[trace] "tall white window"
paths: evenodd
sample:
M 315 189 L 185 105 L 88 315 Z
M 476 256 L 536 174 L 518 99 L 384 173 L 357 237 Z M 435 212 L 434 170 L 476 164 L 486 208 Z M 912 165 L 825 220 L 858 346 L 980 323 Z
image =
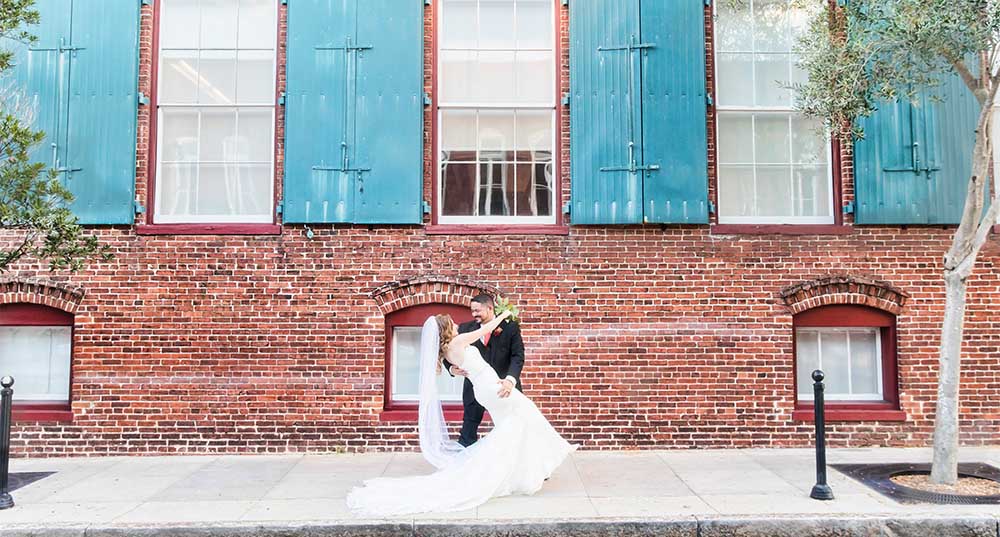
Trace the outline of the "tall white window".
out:
M 277 2 L 273 0 L 161 0 L 160 9 L 157 78 L 157 162 L 154 223 L 271 223 L 273 219 L 275 88 L 275 62 Z
M 742 2 L 717 2 L 715 31 L 717 104 L 719 222 L 734 224 L 828 224 L 834 222 L 830 145 L 818 122 L 806 119 L 794 110 L 793 93 L 784 85 L 804 81 L 805 76 L 796 66 L 796 56 L 792 51 L 793 43 L 806 29 L 813 12 L 794 0 L 747 0 Z
M 438 80 L 439 96 L 438 111 L 440 167 L 438 171 L 439 199 L 437 210 L 439 223 L 476 223 L 555 224 L 555 169 L 554 164 L 556 87 L 555 28 L 553 0 L 442 0 L 439 20 Z

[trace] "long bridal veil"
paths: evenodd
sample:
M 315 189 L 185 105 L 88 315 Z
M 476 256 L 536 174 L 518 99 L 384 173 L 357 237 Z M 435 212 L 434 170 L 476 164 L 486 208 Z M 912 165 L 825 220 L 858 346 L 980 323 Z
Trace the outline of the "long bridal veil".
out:
M 439 330 L 436 318 L 432 315 L 424 323 L 421 334 L 420 355 L 419 411 L 418 427 L 421 451 L 425 459 L 436 468 L 444 468 L 454 461 L 465 449 L 449 437 L 438 392 L 437 379 L 438 372 L 437 368 L 439 351 Z

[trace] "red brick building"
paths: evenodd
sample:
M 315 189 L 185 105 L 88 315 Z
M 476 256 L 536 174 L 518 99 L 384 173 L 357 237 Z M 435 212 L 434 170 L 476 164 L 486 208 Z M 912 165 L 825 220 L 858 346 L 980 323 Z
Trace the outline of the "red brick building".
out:
M 590 449 L 807 446 L 811 438 L 808 372 L 821 366 L 828 374 L 829 440 L 833 446 L 927 446 L 932 435 L 939 333 L 944 301 L 941 260 L 954 231 L 934 189 L 922 193 L 930 211 L 879 224 L 871 215 L 871 198 L 859 199 L 852 145 L 822 140 L 791 107 L 790 93 L 766 82 L 776 69 L 796 76 L 790 44 L 805 17 L 783 1 L 737 8 L 694 1 L 658 4 L 696 14 L 699 25 L 685 27 L 705 46 L 671 51 L 700 66 L 703 92 L 683 95 L 704 100 L 703 143 L 682 120 L 613 108 L 637 105 L 643 90 L 623 85 L 634 98 L 591 107 L 570 73 L 604 68 L 611 60 L 597 52 L 572 67 L 577 32 L 596 20 L 621 32 L 628 69 L 655 69 L 666 43 L 679 43 L 675 27 L 647 50 L 623 21 L 642 18 L 644 34 L 657 23 L 648 2 L 432 0 L 410 2 L 154 0 L 136 8 L 135 168 L 125 189 L 129 223 L 96 222 L 92 227 L 116 257 L 70 275 L 23 263 L 0 281 L 0 362 L 17 376 L 13 449 L 21 455 L 402 450 L 416 447 L 414 328 L 433 312 L 467 313 L 468 300 L 479 292 L 501 293 L 520 305 L 526 350 L 524 389 L 565 437 Z M 1000 442 L 1000 319 L 1000 250 L 991 239 L 970 282 L 961 392 L 962 443 Z M 658 139 L 684 145 L 684 156 L 666 150 L 662 169 L 643 170 L 634 159 L 607 175 L 648 181 L 673 162 L 707 164 L 688 178 L 705 193 L 684 222 L 652 218 L 655 203 L 600 204 L 600 169 L 570 169 L 575 156 L 602 150 L 581 145 L 593 125 L 606 125 L 597 134 L 621 155 L 638 134 L 619 135 L 626 118 L 643 122 L 647 162 Z M 416 197 L 373 218 L 364 218 L 365 188 L 407 191 L 413 185 L 371 172 L 371 186 L 359 186 L 343 217 L 337 206 L 294 205 L 290 169 L 300 165 L 311 178 L 293 186 L 307 195 L 328 170 L 364 184 L 365 144 L 397 130 L 419 147 Z M 422 128 L 373 120 L 399 104 L 386 99 L 368 111 L 365 70 L 384 58 L 364 40 L 376 34 L 407 35 L 422 17 Z M 357 18 L 358 40 L 297 43 L 305 35 L 336 35 L 322 8 Z M 351 114 L 318 105 L 332 81 L 346 84 Z M 296 89 L 295 76 L 322 68 L 341 77 L 314 80 L 322 91 Z M 319 140 L 334 156 L 329 167 L 311 165 L 305 139 Z M 96 132 L 77 143 L 114 151 Z M 383 6 L 390 22 L 362 28 Z M 341 159 L 340 135 L 350 130 L 352 145 Z M 318 60 L 321 49 L 342 55 L 341 60 Z M 636 77 L 650 89 L 655 72 Z M 295 46 L 309 59 L 295 67 Z M 672 130 L 696 137 L 681 144 Z M 945 173 L 961 167 L 942 158 Z M 412 204 L 420 223 L 406 221 Z M 72 9 L 98 10 L 81 0 Z

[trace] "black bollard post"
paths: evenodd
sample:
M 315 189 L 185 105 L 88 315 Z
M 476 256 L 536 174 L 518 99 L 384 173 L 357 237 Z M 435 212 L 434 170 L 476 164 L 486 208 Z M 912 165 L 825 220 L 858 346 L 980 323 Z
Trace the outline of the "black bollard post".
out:
M 835 499 L 832 490 L 827 483 L 826 468 L 825 443 L 824 391 L 823 381 L 825 377 L 821 370 L 816 370 L 811 374 L 814 381 L 814 401 L 816 445 L 816 482 L 810 494 L 811 498 L 819 500 L 830 500 Z
M 0 511 L 14 506 L 14 502 L 8 490 L 9 484 L 9 466 L 12 399 L 14 379 L 9 376 L 5 376 L 0 381 L 0 418 Z

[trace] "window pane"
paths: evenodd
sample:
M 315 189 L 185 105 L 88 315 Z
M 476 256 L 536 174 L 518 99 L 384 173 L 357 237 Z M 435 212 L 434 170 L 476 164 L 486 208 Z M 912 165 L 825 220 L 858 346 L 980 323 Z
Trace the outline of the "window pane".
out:
M 238 112 L 238 140 L 235 160 L 244 161 L 271 162 L 273 154 L 272 133 L 274 123 L 271 109 L 245 109 Z
M 826 393 L 832 397 L 849 394 L 849 380 L 847 368 L 847 332 L 827 330 L 822 332 L 821 339 L 821 368 L 825 374 Z
M 197 102 L 199 77 L 198 70 L 198 52 L 185 50 L 181 51 L 171 51 L 161 51 L 160 90 L 159 100 L 163 104 L 192 104 Z
M 442 111 L 441 134 L 442 159 L 452 161 L 472 161 L 476 159 L 476 143 L 477 139 L 476 118 L 476 112 L 464 110 Z
M 500 215 L 505 216 L 513 214 L 513 201 L 511 197 L 511 190 L 514 180 L 514 164 L 510 162 L 503 162 L 499 159 L 483 158 L 479 168 L 479 181 L 475 195 L 477 200 L 478 214 L 483 215 Z
M 484 111 L 479 111 L 479 159 L 495 161 L 514 161 L 513 155 L 515 136 L 515 119 L 513 111 Z
M 270 206 L 272 177 L 270 164 L 242 164 L 234 167 L 226 167 L 227 171 L 235 168 L 235 177 L 227 177 L 226 189 L 227 196 L 234 201 L 233 212 L 229 214 L 239 215 L 270 216 Z
M 161 122 L 160 161 L 195 161 L 198 157 L 198 116 L 197 111 L 169 109 L 162 109 Z
M 795 210 L 796 216 L 805 216 L 809 217 L 820 216 L 831 216 L 832 206 L 830 199 L 830 181 L 827 175 L 827 167 L 795 167 L 793 171 Z
M 531 111 L 523 110 L 516 113 L 516 148 L 520 151 L 527 151 L 531 153 L 528 158 L 532 160 L 551 160 L 552 140 L 552 112 L 548 110 L 540 111 Z
M 752 116 L 748 114 L 738 114 L 719 112 L 718 117 L 718 128 L 719 150 L 718 159 L 720 163 L 734 163 L 749 164 L 753 163 L 753 141 Z
M 504 49 L 511 50 L 515 48 L 515 25 L 514 21 L 515 13 L 514 0 L 480 0 L 479 29 L 479 49 Z
M 236 97 L 236 51 L 202 51 L 200 58 L 198 103 L 207 104 L 234 104 Z
M 159 39 L 161 48 L 167 49 L 172 48 L 186 48 L 193 49 L 199 47 L 199 33 L 200 15 L 199 0 L 164 0 L 161 5 Z
M 200 161 L 236 161 L 236 109 L 203 109 L 201 112 Z
M 160 174 L 157 178 L 156 184 L 157 192 L 156 202 L 158 206 L 157 213 L 164 216 L 187 215 L 193 214 L 195 204 L 198 167 L 194 162 L 189 164 L 163 164 L 160 168 Z
M 275 19 L 276 12 L 273 0 L 240 0 L 239 4 L 238 31 L 238 48 L 252 48 L 273 49 L 276 45 L 276 33 L 277 25 Z
M 64 402 L 69 402 L 69 391 L 71 352 L 71 327 L 65 326 L 52 327 L 36 326 L 0 326 L 0 369 L 7 375 L 13 376 L 16 381 L 14 401 L 33 401 L 46 400 Z
M 812 330 L 797 329 L 796 334 L 796 373 L 797 391 L 800 397 L 805 396 L 810 399 L 813 392 L 813 381 L 811 377 L 812 372 L 819 368 L 818 357 L 818 337 L 816 331 Z
M 456 163 L 442 162 L 442 169 L 442 214 L 446 216 L 470 216 L 475 214 L 476 177 L 477 163 Z
M 516 59 L 516 102 L 521 103 L 547 104 L 553 102 L 555 93 L 554 78 L 554 71 L 551 52 L 518 52 Z
M 757 106 L 778 107 L 791 107 L 790 91 L 783 86 L 790 84 L 789 59 L 788 55 L 756 55 L 754 68 L 756 80 L 755 79 L 756 102 Z
M 224 48 L 235 49 L 237 45 L 238 0 L 201 0 L 201 48 Z
M 514 62 L 515 52 L 498 52 L 488 51 L 479 53 L 478 78 L 474 83 L 478 86 L 481 99 L 486 103 L 510 103 L 516 101 L 514 87 L 515 75 Z
M 521 49 L 529 48 L 536 49 L 552 49 L 554 45 L 552 36 L 553 26 L 552 18 L 553 8 L 551 0 L 518 0 L 516 7 L 517 47 Z
M 788 0 L 753 0 L 755 49 L 758 52 L 790 52 L 792 42 L 788 20 Z
M 881 366 L 877 350 L 877 337 L 878 329 L 873 328 L 866 330 L 854 330 L 850 332 L 852 394 L 867 395 L 881 395 L 882 390 L 879 380 L 879 373 Z
M 754 175 L 752 166 L 735 166 L 719 165 L 720 216 L 727 217 L 748 217 L 754 215 Z
M 792 208 L 791 175 L 791 168 L 787 166 L 758 166 L 756 172 L 757 193 L 756 206 L 756 216 L 790 216 L 794 214 Z
M 391 398 L 398 401 L 416 401 L 419 395 L 420 355 L 420 335 L 421 329 L 417 327 L 396 327 L 393 329 L 392 354 L 391 360 L 392 368 L 393 387 Z M 444 371 L 436 376 L 438 392 L 442 401 L 461 401 L 464 377 L 452 377 Z
M 517 164 L 514 191 L 515 213 L 520 216 L 547 216 L 551 214 L 551 202 L 553 195 L 553 180 L 551 162 L 530 162 Z
M 482 89 L 476 78 L 477 74 L 477 53 L 460 51 L 442 51 L 440 57 L 442 74 L 441 101 L 448 103 L 473 102 L 479 99 Z
M 236 98 L 240 104 L 272 104 L 274 100 L 275 88 L 273 84 L 274 62 L 274 51 L 239 51 L 238 56 L 238 66 Z
M 782 114 L 756 114 L 754 120 L 756 135 L 755 143 L 756 159 L 756 164 L 783 164 L 790 163 L 789 130 L 789 116 Z
M 751 18 L 750 2 L 721 1 L 716 3 L 718 16 L 715 30 L 715 34 L 717 50 L 721 52 L 751 52 L 753 48 L 753 28 Z
M 791 120 L 792 158 L 795 164 L 827 163 L 828 143 L 825 137 L 820 135 L 822 122 L 814 119 L 808 119 L 798 114 L 792 114 Z
M 718 56 L 718 89 L 720 105 L 731 106 L 750 106 L 754 105 L 753 86 L 753 54 L 720 54 Z
M 477 0 L 444 0 L 442 7 L 443 27 L 440 36 L 442 48 L 474 49 L 477 45 L 476 31 L 477 27 Z

